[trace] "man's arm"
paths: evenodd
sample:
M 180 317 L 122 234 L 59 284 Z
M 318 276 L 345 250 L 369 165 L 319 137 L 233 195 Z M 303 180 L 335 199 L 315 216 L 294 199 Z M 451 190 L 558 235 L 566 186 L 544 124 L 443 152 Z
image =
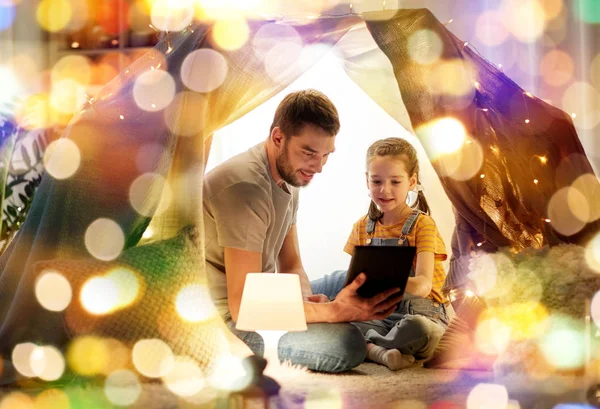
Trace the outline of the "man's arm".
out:
M 226 274 L 228 301 L 229 308 L 233 321 L 237 322 L 245 281 L 246 274 L 250 272 L 262 272 L 262 253 L 244 250 L 228 247 L 224 247 L 224 257 Z
M 285 238 L 280 252 L 278 256 L 277 263 L 278 272 L 283 273 L 297 274 L 299 276 L 303 298 L 306 300 L 313 295 L 310 282 L 302 264 L 300 256 L 296 226 L 294 223 L 290 229 Z
M 399 289 L 392 289 L 368 299 L 363 298 L 357 295 L 356 291 L 367 279 L 362 273 L 351 283 L 342 290 L 333 302 L 317 302 L 304 301 L 304 307 L 307 323 L 324 322 L 340 322 L 363 321 L 386 318 L 395 308 L 401 297 L 393 296 Z M 261 272 L 262 266 L 262 257 L 261 253 L 225 247 L 225 264 L 228 294 L 229 309 L 233 320 L 237 322 L 246 274 L 250 272 Z M 295 228 L 290 237 L 289 233 L 285 241 L 296 248 L 295 254 L 299 257 L 297 249 L 297 238 Z M 294 263 L 293 252 L 284 257 L 278 264 L 283 261 L 286 267 L 293 266 L 297 268 L 298 264 Z M 310 285 L 300 262 L 301 272 L 304 276 L 309 289 Z M 293 267 L 287 273 L 293 273 Z

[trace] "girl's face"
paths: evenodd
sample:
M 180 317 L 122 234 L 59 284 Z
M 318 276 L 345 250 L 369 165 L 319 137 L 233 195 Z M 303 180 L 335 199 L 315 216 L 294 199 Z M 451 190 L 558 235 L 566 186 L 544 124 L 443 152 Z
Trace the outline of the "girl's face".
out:
M 406 168 L 405 162 L 400 158 L 389 156 L 375 156 L 368 166 L 367 177 L 367 186 L 369 190 L 371 198 L 384 214 L 398 209 L 401 210 L 405 208 L 409 190 L 414 189 L 417 181 L 416 175 L 409 175 Z

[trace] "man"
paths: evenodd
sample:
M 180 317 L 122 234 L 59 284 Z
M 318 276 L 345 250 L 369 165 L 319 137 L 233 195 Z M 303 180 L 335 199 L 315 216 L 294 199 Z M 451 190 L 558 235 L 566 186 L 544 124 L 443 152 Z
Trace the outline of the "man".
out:
M 263 339 L 256 333 L 235 330 L 246 274 L 250 272 L 275 272 L 299 275 L 301 284 L 308 331 L 284 334 L 279 343 L 279 358 L 315 370 L 327 372 L 342 372 L 359 365 L 366 357 L 366 344 L 360 331 L 348 322 L 385 318 L 393 311 L 400 297 L 389 297 L 398 290 L 391 290 L 369 299 L 360 298 L 355 292 L 366 279 L 362 275 L 345 288 L 331 301 L 323 294 L 314 295 L 300 258 L 295 222 L 298 205 L 298 188 L 308 185 L 316 173 L 320 173 L 334 147 L 335 139 L 340 127 L 337 109 L 326 96 L 316 90 L 306 90 L 288 94 L 277 108 L 267 141 L 258 145 L 220 165 L 206 175 L 204 183 L 204 215 L 207 270 L 212 296 L 216 307 L 230 329 L 257 354 L 263 354 Z

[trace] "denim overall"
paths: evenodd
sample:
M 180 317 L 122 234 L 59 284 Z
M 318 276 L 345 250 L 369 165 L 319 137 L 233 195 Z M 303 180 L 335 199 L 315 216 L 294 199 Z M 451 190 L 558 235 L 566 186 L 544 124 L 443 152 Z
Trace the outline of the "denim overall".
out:
M 405 293 L 403 299 L 393 313 L 387 319 L 355 323 L 363 333 L 367 341 L 389 349 L 397 349 L 404 354 L 413 355 L 417 358 L 422 359 L 430 358 L 448 324 L 448 320 L 445 305 L 429 298 L 424 298 Z M 376 238 L 372 237 L 375 230 L 376 221 L 369 218 L 366 228 L 367 232 L 367 245 L 376 246 L 410 246 L 407 237 L 413 229 L 421 211 L 414 209 L 403 225 L 400 238 Z M 415 276 L 414 267 L 411 267 L 410 278 Z
M 397 349 L 403 354 L 412 355 L 419 359 L 426 359 L 431 357 L 449 322 L 446 311 L 445 305 L 428 298 L 423 298 L 406 293 L 396 309 L 387 319 L 352 323 L 360 329 L 367 341 L 389 349 Z M 399 238 L 373 238 L 376 222 L 370 218 L 367 223 L 367 245 L 380 246 L 406 246 L 411 245 L 407 239 L 421 213 L 421 211 L 414 209 L 404 224 Z M 330 299 L 334 299 L 344 286 L 347 271 L 340 270 L 319 279 L 311 281 L 313 293 L 327 295 Z M 410 276 L 415 277 L 415 268 L 411 268 Z

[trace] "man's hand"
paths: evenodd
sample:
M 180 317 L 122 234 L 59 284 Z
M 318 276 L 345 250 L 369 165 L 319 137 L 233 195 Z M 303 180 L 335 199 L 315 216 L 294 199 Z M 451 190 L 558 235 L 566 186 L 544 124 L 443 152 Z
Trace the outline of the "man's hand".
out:
M 366 280 L 366 275 L 361 273 L 349 284 L 341 291 L 332 303 L 335 313 L 333 318 L 333 322 L 352 322 L 374 320 L 380 320 L 386 318 L 395 310 L 397 305 L 402 299 L 402 295 L 396 294 L 401 290 L 398 288 L 392 288 L 376 295 L 370 298 L 364 298 L 357 294 L 357 290 Z
M 313 294 L 315 295 L 308 296 L 306 299 L 306 301 L 310 302 L 319 303 L 325 303 L 330 302 L 329 298 L 326 295 L 322 294 Z

